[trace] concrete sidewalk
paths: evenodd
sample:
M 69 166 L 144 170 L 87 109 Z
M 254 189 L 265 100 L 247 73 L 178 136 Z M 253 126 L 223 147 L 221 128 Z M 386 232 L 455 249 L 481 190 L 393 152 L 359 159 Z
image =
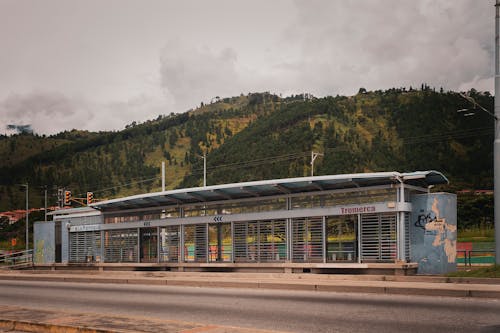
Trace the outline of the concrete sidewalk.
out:
M 198 273 L 166 272 L 123 272 L 69 271 L 62 273 L 58 271 L 0 271 L 0 280 L 70 282 L 89 283 L 132 284 L 179 286 L 200 287 L 237 288 L 249 288 L 335 292 L 370 293 L 412 295 L 432 296 L 500 298 L 500 279 L 452 278 L 433 276 L 395 276 L 373 275 L 331 275 L 309 274 L 259 273 L 212 273 L 202 272 Z
M 0 306 L 0 332 L 17 332 L 60 333 L 124 333 L 135 332 L 140 333 L 144 332 L 153 333 L 163 332 L 168 333 L 227 333 L 231 332 L 238 333 L 280 333 L 277 331 L 263 330 L 214 325 L 210 325 L 171 320 L 163 320 L 139 317 L 123 316 L 115 316 L 85 313 L 76 313 L 23 308 L 8 306 Z

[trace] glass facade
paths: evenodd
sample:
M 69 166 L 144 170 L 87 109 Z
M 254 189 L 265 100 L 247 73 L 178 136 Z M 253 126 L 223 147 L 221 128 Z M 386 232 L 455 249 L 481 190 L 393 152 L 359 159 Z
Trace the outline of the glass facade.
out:
M 327 258 L 327 262 L 354 262 L 358 260 L 358 215 L 346 215 L 344 216 L 331 216 L 326 219 L 326 230 L 327 236 L 326 240 L 327 244 L 327 250 L 326 254 Z
M 393 188 L 386 188 L 388 189 L 366 190 L 351 192 L 344 192 L 325 194 L 309 195 L 294 197 L 292 199 L 292 209 L 314 208 L 319 207 L 330 207 L 342 205 L 375 203 L 380 202 L 393 202 L 397 201 L 397 189 Z
M 192 205 L 180 205 L 170 208 L 110 213 L 104 215 L 104 226 L 111 224 L 138 222 L 136 228 L 128 228 L 107 230 L 70 232 L 70 262 L 189 263 L 271 263 L 275 262 L 324 263 L 388 262 L 397 260 L 397 235 L 398 213 L 375 212 L 375 207 L 393 207 L 398 198 L 398 187 L 380 188 L 360 189 L 356 191 L 318 192 L 305 195 L 284 195 L 266 199 L 255 198 L 223 203 L 207 203 Z M 349 209 L 342 208 L 337 215 L 325 214 L 321 215 L 255 220 L 241 220 L 245 213 L 267 213 L 279 216 L 287 212 L 298 212 L 302 209 L 328 208 L 330 207 L 354 207 L 354 213 Z M 408 229 L 409 217 L 408 213 L 403 223 Z M 231 215 L 239 214 L 237 220 L 232 220 Z M 197 222 L 199 217 L 205 217 L 205 222 Z M 175 221 L 168 222 L 173 217 Z

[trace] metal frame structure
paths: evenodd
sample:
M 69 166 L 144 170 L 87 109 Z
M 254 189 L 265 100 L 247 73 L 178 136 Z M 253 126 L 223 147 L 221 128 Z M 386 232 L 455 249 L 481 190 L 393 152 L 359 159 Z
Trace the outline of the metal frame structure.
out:
M 192 265 L 235 267 L 242 264 L 251 265 L 285 263 L 335 265 L 344 264 L 385 263 L 410 262 L 409 218 L 412 208 L 410 200 L 412 193 L 427 193 L 431 185 L 447 183 L 447 179 L 436 170 L 410 173 L 386 172 L 308 177 L 240 183 L 165 191 L 109 200 L 91 204 L 89 208 L 62 210 L 54 213 L 54 220 L 62 223 L 68 238 L 68 254 L 61 257 L 71 263 L 153 263 L 167 267 L 184 267 Z

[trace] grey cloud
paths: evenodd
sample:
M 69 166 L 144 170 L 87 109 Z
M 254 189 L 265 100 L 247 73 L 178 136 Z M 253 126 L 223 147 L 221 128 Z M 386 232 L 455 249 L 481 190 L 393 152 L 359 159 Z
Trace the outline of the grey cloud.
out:
M 69 97 L 57 92 L 39 92 L 21 95 L 17 94 L 8 96 L 5 100 L 0 102 L 0 112 L 3 116 L 0 120 L 0 128 L 6 129 L 8 124 L 31 124 L 35 133 L 46 134 L 54 134 L 64 129 L 78 129 L 95 131 L 104 130 L 112 130 L 123 128 L 133 120 L 142 121 L 155 118 L 161 114 L 168 114 L 172 108 L 164 100 L 153 96 L 141 95 L 131 98 L 127 101 L 102 104 L 94 103 L 81 98 Z
M 6 124 L 10 124 L 27 123 L 32 124 L 33 130 L 38 133 L 54 133 L 59 131 L 62 125 L 66 128 L 81 128 L 94 116 L 89 112 L 88 105 L 84 102 L 77 99 L 71 99 L 58 92 L 34 92 L 27 94 L 12 94 L 0 103 L 0 112 L 3 116 L 0 123 L 4 129 Z
M 296 43 L 300 53 L 296 58 L 294 63 L 297 80 L 307 82 L 319 94 L 337 93 L 352 94 L 361 86 L 371 89 L 380 89 L 401 85 L 418 85 L 423 82 L 456 90 L 464 81 L 471 81 L 476 77 L 483 80 L 491 76 L 492 55 L 491 50 L 493 27 L 492 9 L 487 11 L 484 7 L 475 5 L 475 1 L 468 0 L 450 1 L 436 1 L 298 1 L 294 2 L 298 8 L 297 23 L 289 28 L 287 35 L 291 43 Z
M 239 94 L 242 83 L 236 69 L 237 56 L 234 50 L 226 48 L 218 52 L 212 51 L 208 46 L 198 47 L 189 46 L 177 41 L 171 41 L 161 50 L 161 82 L 163 87 L 173 98 L 178 111 L 183 111 L 187 108 L 192 107 L 201 101 L 206 101 L 211 99 L 212 97 Z
M 70 100 L 62 94 L 57 92 L 36 92 L 34 93 L 22 95 L 18 94 L 11 94 L 2 102 L 0 106 L 5 115 L 12 118 L 17 117 L 23 118 L 21 117 L 43 114 L 47 116 L 52 116 L 71 115 L 75 113 L 74 106 Z
M 230 96 L 259 91 L 288 94 L 308 92 L 318 96 L 356 93 L 360 86 L 371 90 L 402 86 L 418 86 L 424 82 L 432 86 L 463 90 L 473 88 L 492 90 L 494 10 L 493 1 L 461 0 L 285 0 L 248 2 L 218 1 L 212 3 L 155 1 L 145 4 L 136 0 L 120 0 L 120 6 L 96 0 L 67 3 L 62 0 L 0 1 L 0 40 L 3 47 L 0 60 L 0 129 L 7 124 L 33 124 L 34 130 L 40 133 L 50 133 L 73 128 L 96 130 L 118 129 L 134 121 L 141 121 L 172 112 L 182 112 L 216 96 Z

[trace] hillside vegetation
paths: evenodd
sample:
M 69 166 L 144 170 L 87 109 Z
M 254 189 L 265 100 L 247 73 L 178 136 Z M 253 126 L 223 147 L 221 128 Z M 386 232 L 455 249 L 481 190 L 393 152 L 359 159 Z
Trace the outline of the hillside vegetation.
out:
M 0 138 L 0 210 L 22 208 L 24 195 L 15 184 L 28 182 L 30 186 L 30 206 L 43 206 L 43 196 L 39 186 L 47 185 L 51 194 L 59 187 L 70 189 L 74 195 L 83 197 L 86 191 L 94 191 L 95 197 L 101 199 L 160 190 L 160 161 L 167 161 L 167 188 L 201 186 L 203 179 L 203 153 L 207 154 L 207 181 L 208 185 L 254 180 L 305 176 L 311 174 L 310 157 L 311 151 L 325 153 L 315 161 L 314 175 L 384 171 L 410 171 L 434 169 L 443 172 L 450 180 L 450 185 L 441 189 L 453 192 L 462 189 L 492 189 L 493 119 L 483 112 L 477 111 L 474 116 L 465 117 L 455 111 L 472 106 L 456 92 L 437 92 L 423 84 L 419 90 L 396 89 L 368 92 L 363 89 L 356 95 L 316 98 L 309 95 L 301 95 L 284 98 L 267 93 L 258 93 L 223 99 L 182 114 L 164 116 L 139 124 L 133 123 L 121 131 L 92 133 L 74 130 L 48 137 L 26 134 Z M 493 99 L 489 94 L 470 91 L 471 96 L 488 109 L 493 110 Z M 490 202 L 467 200 L 478 211 Z M 475 225 L 477 216 L 469 216 L 461 222 L 468 225 Z M 488 223 L 491 219 L 488 210 L 477 223 Z M 55 198 L 51 195 L 49 204 L 55 204 Z

